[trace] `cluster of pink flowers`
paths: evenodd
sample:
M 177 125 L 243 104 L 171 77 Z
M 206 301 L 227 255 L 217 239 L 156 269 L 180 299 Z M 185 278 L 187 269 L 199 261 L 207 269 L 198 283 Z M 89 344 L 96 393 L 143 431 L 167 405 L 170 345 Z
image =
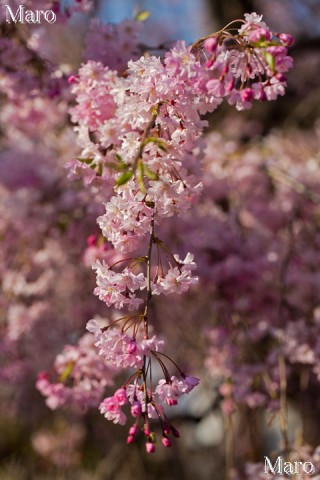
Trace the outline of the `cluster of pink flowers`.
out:
M 77 102 L 71 111 L 82 150 L 78 158 L 69 163 L 70 175 L 81 177 L 86 185 L 99 186 L 105 199 L 105 214 L 97 218 L 102 234 L 124 257 L 112 264 L 98 260 L 92 264 L 97 274 L 96 295 L 110 307 L 131 312 L 102 328 L 92 320 L 87 327 L 95 336 L 95 344 L 106 363 L 119 367 L 136 369 L 127 382 L 111 396 L 102 401 L 100 409 L 107 419 L 123 425 L 127 419 L 122 407 L 131 402 L 131 416 L 142 420 L 142 428 L 147 438 L 146 449 L 148 453 L 154 451 L 155 437 L 149 425 L 149 418 L 158 417 L 161 423 L 165 447 L 171 445 L 168 434 L 174 427 L 167 428 L 168 422 L 162 403 L 172 406 L 177 404 L 180 396 L 191 391 L 199 382 L 198 378 L 185 376 L 175 362 L 163 352 L 164 342 L 149 337 L 150 321 L 150 303 L 154 295 L 183 293 L 198 282 L 192 271 L 197 267 L 190 252 L 182 261 L 157 234 L 165 218 L 184 213 L 196 202 L 202 189 L 199 164 L 200 138 L 207 123 L 200 116 L 214 110 L 225 98 L 239 110 L 250 107 L 254 99 L 271 100 L 284 93 L 285 79 L 283 73 L 291 67 L 291 59 L 287 55 L 287 47 L 293 42 L 289 35 L 274 35 L 257 14 L 247 15 L 236 33 L 227 29 L 198 41 L 190 48 L 180 41 L 161 59 L 154 56 L 146 56 L 134 61 L 130 59 L 125 76 L 119 65 L 114 66 L 120 73 L 99 62 L 99 55 L 82 66 L 77 75 L 69 78 Z M 152 383 L 152 367 L 154 360 L 158 362 L 164 374 L 164 379 L 160 379 L 155 389 Z M 129 432 L 128 443 L 132 442 L 138 428 L 137 420 Z M 179 371 L 179 377 L 169 374 L 168 361 Z M 94 35 L 110 34 L 108 27 L 99 27 Z
M 119 368 L 132 368 L 136 370 L 122 387 L 115 391 L 113 395 L 102 400 L 99 410 L 107 419 L 124 426 L 127 421 L 127 416 L 121 408 L 126 405 L 130 405 L 130 413 L 134 420 L 134 425 L 130 427 L 127 443 L 131 443 L 138 432 L 140 423 L 146 439 L 146 451 L 151 454 L 155 449 L 155 434 L 151 431 L 150 419 L 159 419 L 162 430 L 162 444 L 167 447 L 172 446 L 169 437 L 170 432 L 177 437 L 178 433 L 165 414 L 163 403 L 170 406 L 177 405 L 180 396 L 190 392 L 200 381 L 195 377 L 186 376 L 179 368 L 179 378 L 175 376 L 170 376 L 167 368 L 164 362 L 166 359 L 174 363 L 167 355 L 163 354 L 164 346 L 164 341 L 158 339 L 155 334 L 151 337 L 147 334 L 143 335 L 143 331 L 138 322 L 142 320 L 141 315 L 137 318 L 128 316 L 102 324 L 95 320 L 88 321 L 87 328 L 94 336 L 96 346 L 100 355 L 104 360 L 105 364 Z M 154 390 L 151 381 L 148 386 L 147 377 L 149 370 L 151 376 L 152 360 L 156 359 L 165 374 L 165 379 L 160 379 Z M 124 323 L 121 329 L 119 324 Z
M 80 339 L 77 345 L 73 346 L 69 345 L 65 346 L 63 352 L 56 357 L 54 368 L 55 373 L 58 377 L 58 381 L 50 382 L 50 374 L 43 372 L 39 374 L 36 386 L 39 391 L 46 397 L 46 402 L 49 408 L 56 409 L 62 406 L 67 405 L 85 410 L 89 407 L 97 407 L 107 385 L 113 385 L 113 377 L 116 371 L 115 366 L 107 365 L 96 351 L 93 345 L 93 337 L 89 334 L 85 334 Z

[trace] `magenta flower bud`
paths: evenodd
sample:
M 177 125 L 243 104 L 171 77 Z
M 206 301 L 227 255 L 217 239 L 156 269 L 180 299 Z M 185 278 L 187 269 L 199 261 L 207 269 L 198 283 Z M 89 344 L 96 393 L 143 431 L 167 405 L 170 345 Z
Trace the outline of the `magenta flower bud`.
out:
M 77 78 L 75 75 L 72 75 L 68 77 L 68 83 L 71 84 L 76 83 L 78 79 Z
M 42 379 L 48 380 L 49 378 L 48 372 L 44 371 L 40 371 L 38 374 L 38 375 L 37 379 L 40 380 L 44 380 Z
M 177 405 L 178 403 L 179 402 L 175 399 L 169 398 L 166 399 L 168 405 L 171 406 Z
M 163 437 L 162 440 L 163 445 L 168 448 L 169 447 L 173 446 L 172 445 L 170 439 L 167 437 Z
M 285 82 L 287 79 L 287 77 L 282 73 L 277 73 L 275 77 L 281 82 Z
M 88 246 L 95 246 L 97 242 L 97 235 L 93 234 L 94 235 L 90 235 L 87 239 L 87 242 Z
M 146 451 L 147 453 L 151 453 L 155 452 L 155 447 L 153 443 L 149 441 L 146 444 Z
M 210 37 L 205 40 L 204 45 L 205 48 L 208 52 L 213 53 L 216 51 L 218 44 L 218 38 L 216 37 Z
M 135 417 L 139 417 L 141 415 L 142 411 L 141 403 L 137 400 L 132 402 L 131 411 L 132 416 Z
M 133 443 L 134 439 L 134 436 L 130 435 L 127 437 L 127 444 L 129 444 Z
M 129 436 L 135 436 L 138 430 L 138 426 L 139 425 L 135 424 L 134 425 L 130 427 L 129 432 Z
M 295 41 L 293 36 L 289 34 L 283 33 L 282 32 L 279 36 L 279 38 L 282 44 L 287 47 L 291 47 L 294 43 Z
M 241 91 L 241 97 L 242 101 L 249 102 L 251 102 L 254 98 L 254 91 L 250 88 L 245 88 L 245 89 Z
M 131 339 L 127 346 L 127 352 L 130 354 L 134 354 L 136 352 L 137 348 L 137 346 L 135 340 Z
M 145 435 L 145 436 L 149 437 L 151 434 L 151 432 L 148 426 L 144 426 L 144 430 L 143 431 Z

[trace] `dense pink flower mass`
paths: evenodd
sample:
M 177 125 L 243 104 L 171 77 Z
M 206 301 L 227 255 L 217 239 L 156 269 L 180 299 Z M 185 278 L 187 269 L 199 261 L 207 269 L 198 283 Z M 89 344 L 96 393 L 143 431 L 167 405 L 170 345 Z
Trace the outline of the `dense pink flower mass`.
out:
M 185 375 L 173 359 L 165 353 L 165 342 L 152 332 L 151 312 L 152 296 L 183 294 L 198 284 L 194 271 L 197 267 L 192 253 L 187 253 L 184 258 L 172 252 L 170 242 L 161 238 L 161 231 L 166 219 L 184 214 L 198 202 L 203 189 L 200 161 L 203 150 L 201 137 L 207 124 L 201 115 L 214 111 L 224 98 L 239 110 L 249 108 L 254 100 L 270 100 L 284 94 L 286 80 L 283 74 L 291 67 L 291 59 L 287 55 L 287 46 L 293 42 L 290 36 L 273 34 L 258 14 L 246 15 L 239 28 L 224 29 L 197 42 L 189 48 L 181 40 L 162 58 L 150 55 L 138 57 L 138 33 L 141 28 L 140 22 L 127 22 L 110 28 L 93 21 L 88 34 L 85 55 L 87 63 L 82 64 L 77 74 L 69 77 L 69 85 L 77 103 L 69 109 L 82 152 L 68 164 L 70 178 L 80 177 L 86 187 L 95 190 L 98 200 L 104 202 L 104 211 L 97 220 L 102 236 L 89 236 L 86 260 L 93 259 L 92 267 L 96 272 L 96 287 L 93 293 L 110 308 L 124 311 L 123 316 L 112 315 L 109 321 L 90 320 L 86 327 L 92 335 L 91 344 L 85 335 L 78 346 L 69 346 L 56 358 L 55 367 L 58 383 L 51 383 L 47 374 L 40 374 L 36 387 L 47 397 L 47 404 L 52 408 L 78 402 L 83 408 L 102 400 L 104 387 L 111 382 L 102 374 L 127 369 L 135 370 L 121 387 L 100 403 L 100 411 L 107 419 L 122 425 L 126 424 L 128 407 L 135 422 L 135 431 L 129 430 L 128 444 L 133 442 L 140 424 L 146 438 L 146 451 L 151 454 L 155 448 L 155 436 L 149 420 L 159 418 L 165 447 L 172 445 L 168 434 L 178 437 L 178 433 L 165 414 L 164 405 L 177 405 L 182 395 L 187 394 L 200 383 L 198 378 Z M 156 362 L 164 374 L 155 386 L 151 375 Z M 104 50 L 101 37 L 110 39 L 110 45 Z M 120 40 L 131 48 L 123 52 L 119 45 Z M 109 242 L 114 250 L 104 249 L 104 239 Z M 90 355 L 92 341 L 97 350 Z M 112 54 L 117 46 L 120 56 Z
M 254 99 L 271 100 L 284 93 L 286 79 L 283 74 L 292 66 L 291 58 L 287 56 L 287 46 L 292 43 L 290 36 L 273 34 L 258 14 L 246 15 L 238 31 L 223 29 L 218 33 L 198 41 L 190 48 L 180 41 L 161 59 L 155 56 L 145 56 L 129 62 L 125 76 L 93 59 L 81 66 L 77 76 L 70 79 L 76 104 L 71 111 L 82 150 L 80 156 L 70 164 L 72 174 L 82 177 L 85 184 L 101 185 L 105 200 L 105 213 L 97 219 L 102 234 L 124 258 L 111 264 L 97 260 L 93 264 L 97 277 L 97 286 L 94 292 L 107 306 L 131 312 L 101 328 L 93 319 L 86 327 L 95 335 L 95 344 L 107 364 L 125 368 L 135 368 L 136 372 L 129 379 L 133 384 L 123 384 L 121 400 L 118 393 L 101 401 L 100 410 L 108 420 L 125 425 L 127 417 L 122 408 L 128 401 L 124 394 L 129 394 L 132 417 L 143 420 L 143 428 L 147 437 L 146 450 L 150 453 L 154 451 L 154 435 L 148 426 L 149 418 L 158 417 L 167 422 L 161 403 L 176 405 L 183 394 L 188 393 L 200 382 L 197 378 L 185 376 L 173 360 L 164 353 L 164 342 L 149 337 L 150 303 L 154 295 L 184 293 L 197 284 L 198 278 L 192 274 L 196 266 L 191 252 L 182 260 L 158 234 L 165 219 L 185 212 L 196 203 L 203 188 L 199 166 L 200 139 L 206 123 L 200 116 L 216 109 L 224 97 L 239 110 L 250 107 Z M 151 375 L 154 360 L 161 366 L 164 376 L 153 391 Z M 94 35 L 109 34 L 108 27 L 99 27 Z M 171 367 L 178 368 L 180 378 L 168 372 Z M 164 430 L 165 446 L 171 443 Z M 129 431 L 128 444 L 135 437 Z M 255 397 L 254 403 L 264 402 Z
M 80 340 L 77 346 L 72 346 L 68 345 L 64 348 L 63 352 L 56 357 L 54 368 L 59 379 L 59 383 L 51 383 L 47 373 L 40 373 L 37 382 L 37 388 L 46 398 L 46 403 L 51 409 L 55 409 L 64 405 L 74 405 L 82 409 L 86 409 L 90 406 L 97 406 L 106 386 L 114 384 L 112 378 L 114 374 L 115 370 L 107 366 L 103 360 L 98 354 L 93 347 L 93 340 L 91 335 L 85 334 Z M 65 385 L 67 381 L 72 382 L 70 386 Z

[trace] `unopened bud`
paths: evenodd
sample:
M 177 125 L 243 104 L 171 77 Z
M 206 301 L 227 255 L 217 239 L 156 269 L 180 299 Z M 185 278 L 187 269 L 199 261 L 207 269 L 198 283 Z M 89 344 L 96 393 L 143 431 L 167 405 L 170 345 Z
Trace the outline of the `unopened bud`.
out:
M 141 403 L 137 400 L 135 401 L 133 401 L 131 408 L 131 413 L 133 417 L 139 417 L 141 415 L 142 411 Z
M 153 453 L 155 451 L 155 447 L 153 443 L 148 441 L 146 444 L 146 452 L 149 453 Z
M 134 425 L 130 427 L 129 432 L 129 436 L 135 436 L 138 430 L 138 426 L 139 425 L 135 424 Z
M 241 99 L 246 102 L 251 102 L 253 100 L 254 96 L 254 91 L 250 88 L 245 88 L 245 89 L 241 91 Z
M 137 346 L 135 340 L 131 339 L 127 346 L 127 350 L 129 354 L 132 354 L 136 352 L 137 348 Z
M 218 39 L 215 35 L 214 37 L 207 38 L 204 43 L 204 46 L 207 51 L 211 53 L 213 53 L 216 51 L 218 44 Z
M 172 444 L 171 443 L 170 439 L 167 437 L 163 437 L 162 440 L 163 445 L 168 448 L 169 446 L 170 448 Z
M 288 47 L 291 47 L 294 43 L 294 39 L 292 35 L 284 33 L 281 33 L 279 36 L 279 38 L 282 44 Z
M 127 437 L 127 444 L 129 444 L 133 443 L 134 439 L 134 436 L 130 435 Z
M 282 73 L 277 73 L 276 76 L 277 80 L 279 80 L 281 82 L 285 82 L 287 79 L 287 77 Z
M 72 75 L 68 77 L 68 83 L 72 84 L 77 82 L 78 80 L 78 78 L 74 75 Z

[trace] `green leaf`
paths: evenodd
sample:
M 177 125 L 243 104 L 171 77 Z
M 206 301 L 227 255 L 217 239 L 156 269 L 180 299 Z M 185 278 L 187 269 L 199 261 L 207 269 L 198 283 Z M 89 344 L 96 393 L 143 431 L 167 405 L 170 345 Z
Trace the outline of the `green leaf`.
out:
M 126 184 L 133 176 L 133 172 L 132 171 L 129 171 L 122 173 L 118 179 L 116 180 L 116 184 L 119 186 Z
M 267 52 L 265 54 L 265 58 L 272 72 L 275 72 L 275 57 L 271 54 Z
M 93 162 L 94 159 L 92 158 L 85 158 L 77 157 L 77 160 L 83 163 L 85 163 L 89 165 Z
M 101 164 L 99 164 L 98 167 L 97 175 L 100 176 L 102 176 L 103 170 L 103 165 Z
M 65 369 L 61 375 L 60 375 L 59 379 L 61 382 L 65 382 L 68 379 L 72 372 L 74 367 L 74 362 L 72 362 L 70 361 L 67 365 Z
M 135 20 L 137 20 L 142 22 L 148 19 L 150 15 L 150 12 L 147 10 L 143 10 L 139 12 L 138 12 L 135 17 Z
M 155 181 L 159 179 L 159 175 L 155 172 L 151 170 L 145 165 L 144 166 L 144 170 L 145 176 L 151 180 L 153 180 Z
M 145 139 L 142 145 L 144 146 L 148 144 L 149 143 L 153 143 L 159 146 L 160 149 L 164 151 L 168 151 L 168 147 L 166 143 L 162 140 L 156 137 L 149 137 Z
M 146 193 L 146 189 L 145 187 L 143 178 L 144 174 L 144 166 L 142 161 L 141 160 L 138 162 L 137 169 L 137 181 L 140 189 L 142 193 Z

